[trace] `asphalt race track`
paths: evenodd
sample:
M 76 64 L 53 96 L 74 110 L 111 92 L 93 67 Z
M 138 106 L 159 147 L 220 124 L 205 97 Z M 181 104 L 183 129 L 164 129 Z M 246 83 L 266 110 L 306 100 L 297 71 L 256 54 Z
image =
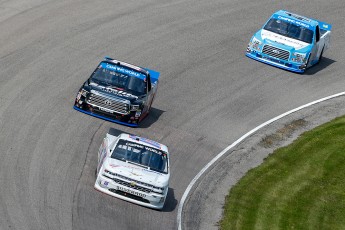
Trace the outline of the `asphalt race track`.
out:
M 231 143 L 250 130 L 273 117 L 314 100 L 344 91 L 345 81 L 344 69 L 345 63 L 344 29 L 345 5 L 344 0 L 314 1 L 287 0 L 277 3 L 267 0 L 164 1 L 160 0 L 126 1 L 107 0 L 101 1 L 79 0 L 0 0 L 0 219 L 0 229 L 81 229 L 158 229 L 177 229 L 176 215 L 179 202 L 188 184 L 204 165 Z M 93 189 L 97 151 L 106 132 L 128 132 L 156 140 L 169 146 L 171 157 L 171 175 L 170 189 L 164 210 L 160 212 L 129 203 L 103 194 Z M 158 92 L 151 114 L 142 124 L 141 128 L 130 128 L 105 121 L 75 111 L 72 107 L 77 91 L 105 55 L 162 72 Z M 254 32 L 278 9 L 285 9 L 333 24 L 331 49 L 324 53 L 323 61 L 302 75 L 285 71 L 251 60 L 244 55 L 248 41 Z

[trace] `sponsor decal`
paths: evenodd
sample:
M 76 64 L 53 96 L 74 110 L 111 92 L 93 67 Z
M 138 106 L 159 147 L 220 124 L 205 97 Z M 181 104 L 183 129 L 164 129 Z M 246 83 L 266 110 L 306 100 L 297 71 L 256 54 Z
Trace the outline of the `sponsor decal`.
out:
M 132 175 L 137 176 L 143 176 L 143 175 L 132 172 L 130 172 Z
M 156 149 L 145 146 L 145 150 L 146 149 L 157 154 L 162 155 L 162 153 Z
M 115 168 L 122 168 L 120 167 L 125 168 L 131 169 L 142 170 L 143 172 L 143 168 L 141 167 L 135 167 L 127 165 L 118 165 L 110 164 L 110 167 Z
M 280 54 L 280 51 L 275 49 L 276 50 L 272 50 L 272 52 L 276 54 Z
M 146 143 L 147 143 L 156 147 L 160 149 L 161 147 L 161 145 L 157 142 L 141 137 L 140 137 L 133 135 L 129 135 L 130 138 L 135 140 L 138 139 L 143 142 Z
M 138 193 L 140 192 L 133 191 L 129 189 L 118 186 L 117 187 L 116 189 L 122 191 L 126 193 L 132 194 L 140 197 L 144 197 L 142 198 L 146 197 L 146 194 Z
M 135 147 L 141 149 L 145 148 L 143 147 L 145 146 L 141 145 L 135 143 L 127 142 L 126 145 L 131 147 Z
M 116 72 L 121 73 L 126 75 L 135 77 L 143 79 L 145 78 L 145 75 L 142 74 L 133 70 L 125 68 L 120 66 L 114 65 L 112 65 L 108 63 L 102 63 L 101 66 L 103 68 L 115 71 Z
M 108 88 L 99 86 L 97 86 L 101 88 L 101 90 L 107 92 L 112 93 L 118 96 L 128 97 L 137 99 L 138 97 L 134 95 L 121 90 L 115 90 L 117 89 Z
M 114 112 L 112 110 L 101 107 L 97 107 L 99 108 L 99 110 L 113 114 Z
M 160 175 L 164 175 L 162 173 L 155 171 L 147 169 L 144 169 L 142 170 L 150 173 L 154 173 Z
M 292 46 L 296 49 L 301 49 L 307 46 L 309 44 L 304 43 L 304 42 L 289 38 L 285 37 L 286 36 L 279 35 L 269 31 L 263 30 L 262 29 L 261 35 L 262 39 L 264 39 L 268 38 L 270 40 L 277 39 L 279 40 L 276 42 L 280 42 L 286 45 L 288 45 Z
M 290 22 L 304 27 L 309 28 L 310 28 L 310 25 L 307 24 L 302 22 L 298 21 L 282 16 L 278 16 L 278 19 L 282 19 L 282 20 Z
M 104 104 L 109 105 L 109 106 L 113 104 L 112 103 L 109 99 L 106 99 L 104 102 Z
M 114 168 L 121 167 L 123 166 L 118 165 L 110 164 L 110 167 Z

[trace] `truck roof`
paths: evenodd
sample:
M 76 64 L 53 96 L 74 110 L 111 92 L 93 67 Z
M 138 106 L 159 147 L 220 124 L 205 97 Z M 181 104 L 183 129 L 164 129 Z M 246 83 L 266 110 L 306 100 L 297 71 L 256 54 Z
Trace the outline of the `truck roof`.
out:
M 106 57 L 105 56 L 104 61 L 111 63 L 115 65 L 122 66 L 132 69 L 141 73 L 147 76 L 150 76 L 152 81 L 153 82 L 157 81 L 159 77 L 160 73 L 154 70 L 148 69 L 149 68 L 144 68 L 131 64 L 108 57 Z
M 122 66 L 132 69 L 146 75 L 150 74 L 149 73 L 149 71 L 145 69 L 138 66 L 121 61 L 119 61 L 109 57 L 105 57 L 104 60 L 116 65 L 121 66 Z
M 283 10 L 279 10 L 272 15 L 273 18 L 276 18 L 288 21 L 294 24 L 295 24 L 311 29 L 315 28 L 319 23 L 318 21 L 310 18 L 293 13 Z

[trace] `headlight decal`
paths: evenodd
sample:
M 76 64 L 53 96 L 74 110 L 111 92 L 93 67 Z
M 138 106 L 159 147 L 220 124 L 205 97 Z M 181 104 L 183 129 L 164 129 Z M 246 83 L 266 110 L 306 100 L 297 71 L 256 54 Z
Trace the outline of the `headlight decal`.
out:
M 259 46 L 263 43 L 261 41 L 254 37 L 250 43 L 251 47 L 256 50 L 260 51 L 260 47 Z
M 292 62 L 293 61 L 301 63 L 305 63 L 306 62 L 306 58 L 307 54 L 306 53 L 302 54 L 304 53 L 295 53 L 297 52 L 293 53 L 294 58 L 292 58 Z
M 140 105 L 136 104 L 132 104 L 131 107 L 131 111 L 140 111 Z

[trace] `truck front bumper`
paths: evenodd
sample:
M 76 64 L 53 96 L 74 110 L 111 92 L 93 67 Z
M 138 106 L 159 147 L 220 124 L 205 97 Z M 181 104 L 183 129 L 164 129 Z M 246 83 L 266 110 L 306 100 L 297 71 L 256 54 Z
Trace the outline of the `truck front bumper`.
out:
M 75 105 L 74 104 L 74 109 L 83 113 L 105 120 L 116 123 L 132 127 L 137 127 L 140 125 L 137 123 L 129 123 L 130 119 L 129 117 L 121 117 L 121 115 L 118 115 L 120 119 L 116 119 L 116 115 L 115 115 L 112 117 L 108 115 L 100 113 L 101 112 L 93 112 L 92 110 L 88 110 L 81 108 L 80 108 Z
M 167 194 L 163 195 L 147 193 L 141 192 L 124 186 L 116 183 L 112 180 L 103 176 L 99 175 L 96 180 L 94 187 L 97 190 L 104 193 L 114 197 L 134 203 L 143 206 L 151 208 L 161 210 L 164 206 L 165 200 Z
M 299 73 L 304 73 L 306 69 L 306 65 L 304 64 L 299 64 L 282 61 L 279 60 L 271 57 L 267 55 L 254 51 L 253 51 L 248 48 L 246 54 L 246 56 L 250 58 L 261 62 L 267 64 L 283 69 L 294 72 Z

